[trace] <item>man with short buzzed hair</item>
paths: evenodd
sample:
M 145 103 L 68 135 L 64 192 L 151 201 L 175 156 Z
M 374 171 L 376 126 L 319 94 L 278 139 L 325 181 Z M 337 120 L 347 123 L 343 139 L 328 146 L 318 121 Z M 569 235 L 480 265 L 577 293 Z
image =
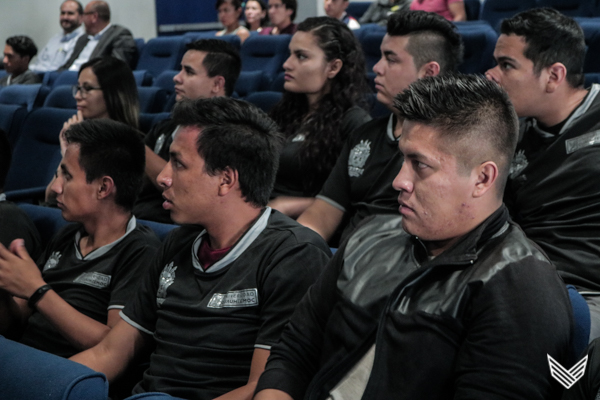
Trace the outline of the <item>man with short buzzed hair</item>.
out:
M 561 363 L 571 359 L 572 310 L 565 286 L 547 257 L 510 218 L 501 200 L 518 136 L 518 120 L 505 91 L 480 76 L 431 76 L 414 82 L 396 98 L 395 106 L 404 122 L 398 148 L 406 159 L 394 181 L 401 216 L 379 215 L 364 221 L 337 252 L 321 276 L 302 300 L 275 347 L 258 384 L 255 400 L 325 399 L 403 400 L 484 399 L 544 400 L 560 398 L 560 384 L 549 375 L 548 355 Z
M 73 51 L 78 38 L 84 33 L 84 27 L 82 26 L 83 8 L 80 2 L 75 0 L 66 0 L 61 4 L 60 11 L 60 17 L 59 21 L 63 31 L 52 37 L 45 46 L 39 53 L 35 62 L 30 64 L 30 69 L 37 72 L 44 72 L 57 70 L 64 64 L 71 55 Z
M 505 196 L 505 201 L 513 217 L 529 237 L 541 247 L 556 266 L 566 283 L 574 285 L 583 293 L 590 308 L 591 316 L 590 340 L 600 336 L 600 195 L 600 163 L 600 85 L 595 84 L 585 89 L 583 69 L 586 50 L 584 33 L 575 20 L 549 8 L 542 8 L 525 11 L 503 21 L 494 54 L 498 65 L 486 72 L 486 76 L 504 88 L 514 105 L 518 115 L 524 119 L 521 125 L 521 139 L 512 165 Z
M 111 56 L 123 60 L 133 69 L 137 63 L 138 53 L 136 44 L 130 31 L 122 26 L 111 23 L 111 14 L 109 6 L 105 1 L 94 0 L 87 4 L 84 10 L 82 19 L 85 27 L 85 34 L 80 36 L 70 57 L 58 70 L 68 69 L 74 71 L 78 71 L 81 65 L 93 58 L 105 56 Z
M 211 98 L 232 95 L 237 80 L 241 70 L 241 59 L 237 50 L 229 43 L 216 39 L 202 39 L 186 45 L 187 50 L 182 59 L 180 72 L 173 78 L 175 85 L 175 98 L 177 102 L 187 99 Z M 144 186 L 134 208 L 134 214 L 143 219 L 166 223 L 172 222 L 168 211 L 162 207 L 162 189 L 156 180 L 159 173 L 167 163 L 169 156 L 169 148 L 172 142 L 177 127 L 172 118 L 168 118 L 155 125 L 145 137 L 146 149 L 146 162 Z
M 340 242 L 344 240 L 364 217 L 375 214 L 396 214 L 396 194 L 391 185 L 393 179 L 402 165 L 402 157 L 397 150 L 397 142 L 402 133 L 402 122 L 393 114 L 372 120 L 357 128 L 346 142 L 334 167 L 313 204 L 300 215 L 297 221 L 315 231 L 337 248 L 336 237 L 341 233 Z M 394 97 L 405 89 L 413 82 L 424 77 L 455 71 L 462 59 L 462 42 L 456 28 L 447 20 L 436 14 L 419 11 L 410 11 L 391 15 L 387 25 L 387 32 L 381 44 L 381 60 L 373 67 L 377 100 L 392 110 Z

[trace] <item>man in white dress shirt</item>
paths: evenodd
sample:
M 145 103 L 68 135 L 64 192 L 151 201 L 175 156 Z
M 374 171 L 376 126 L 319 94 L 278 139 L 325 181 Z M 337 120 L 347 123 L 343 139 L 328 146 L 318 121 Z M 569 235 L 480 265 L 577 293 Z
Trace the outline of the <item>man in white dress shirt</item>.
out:
M 80 2 L 75 0 L 66 0 L 61 4 L 60 11 L 60 24 L 63 30 L 62 33 L 59 33 L 52 37 L 38 55 L 37 59 L 30 64 L 29 68 L 36 72 L 43 72 L 56 70 L 64 64 L 71 55 L 75 46 L 77 39 L 84 33 L 84 29 L 82 25 L 83 8 Z

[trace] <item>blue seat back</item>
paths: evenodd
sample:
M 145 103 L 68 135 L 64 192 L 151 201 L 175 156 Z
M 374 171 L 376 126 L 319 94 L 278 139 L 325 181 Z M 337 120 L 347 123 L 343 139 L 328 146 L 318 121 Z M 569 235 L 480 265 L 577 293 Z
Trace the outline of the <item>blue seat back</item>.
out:
M 381 58 L 381 53 L 380 48 L 382 40 L 386 33 L 385 30 L 371 30 L 366 33 L 362 36 L 361 44 L 365 58 L 367 72 L 372 72 L 374 66 Z
M 56 86 L 67 85 L 71 86 L 78 84 L 78 71 L 62 71 L 57 75 L 50 86 L 51 88 L 55 88 Z
M 140 112 L 145 113 L 153 113 L 162 112 L 164 108 L 167 98 L 166 92 L 162 88 L 151 86 L 153 87 L 138 87 L 138 93 L 140 105 Z
M 65 121 L 73 115 L 73 110 L 50 108 L 40 108 L 30 113 L 24 123 L 13 152 L 13 161 L 6 180 L 5 189 L 7 191 L 26 189 L 37 187 L 45 187 L 52 179 L 61 158 L 59 139 L 59 134 Z
M 358 20 L 359 18 L 363 16 L 363 15 L 372 3 L 371 1 L 350 1 L 346 10 L 347 13 L 351 16 L 352 16 Z
M 261 88 L 265 89 L 278 74 L 283 71 L 283 64 L 289 56 L 289 43 L 292 35 L 287 35 L 263 36 L 259 35 L 250 37 L 244 42 L 244 46 L 241 48 L 240 55 L 242 59 L 242 71 L 263 71 L 263 80 Z
M 36 227 L 40 235 L 42 248 L 44 249 L 56 232 L 69 223 L 62 217 L 62 213 L 60 209 L 40 206 L 24 203 L 18 203 L 18 205 L 30 218 Z
M 265 112 L 267 113 L 280 101 L 282 97 L 282 92 L 277 92 L 266 91 L 262 92 L 256 92 L 251 94 L 247 96 L 245 100 L 257 106 Z
M 591 328 L 591 319 L 589 307 L 586 301 L 573 285 L 567 285 L 568 292 L 573 312 L 574 324 L 574 333 L 572 343 L 573 352 L 575 357 L 578 357 L 588 345 Z
M 145 70 L 155 77 L 159 75 L 163 71 L 177 69 L 179 66 L 185 50 L 185 41 L 183 36 L 172 36 L 170 37 L 159 37 L 151 39 L 145 44 L 137 64 L 136 70 Z
M 468 21 L 478 20 L 479 18 L 480 13 L 481 9 L 481 1 L 479 0 L 464 0 L 464 4 L 467 18 Z
M 587 49 L 584 64 L 584 73 L 596 73 L 600 72 L 600 18 L 576 18 L 577 21 L 583 30 Z
M 27 111 L 25 107 L 17 105 L 0 104 L 0 128 L 6 132 L 11 147 L 14 147 L 20 133 L 21 128 L 27 115 Z
M 0 104 L 10 104 L 23 106 L 27 108 L 27 111 L 32 111 L 33 109 L 42 105 L 50 89 L 40 84 L 23 85 L 17 84 L 5 87 L 0 90 Z
M 0 391 L 3 399 L 34 399 L 57 400 L 76 400 L 80 399 L 93 400 L 105 400 L 108 395 L 108 383 L 105 376 L 81 364 L 23 345 L 0 336 L 0 387 Z
M 62 85 L 60 86 L 55 86 L 46 98 L 44 103 L 44 107 L 48 107 L 66 109 L 76 110 L 77 104 L 75 99 L 72 93 L 72 85 Z
M 134 78 L 137 86 L 151 86 L 153 83 L 153 77 L 148 71 L 144 70 L 134 70 L 133 73 Z
M 179 73 L 179 70 L 165 70 L 154 79 L 153 86 L 163 89 L 168 96 L 174 93 L 174 84 L 173 77 Z
M 482 5 L 481 10 L 480 19 L 485 20 L 489 23 L 491 27 L 497 31 L 499 31 L 501 20 L 511 17 L 520 12 L 537 7 L 536 0 L 486 0 Z
M 595 0 L 537 0 L 537 7 L 546 7 L 553 8 L 559 11 L 563 14 L 573 17 L 590 17 L 593 15 L 595 4 Z
M 494 66 L 493 54 L 498 36 L 496 32 L 487 24 L 457 24 L 457 28 L 462 38 L 464 46 L 464 53 L 463 62 L 458 68 L 461 73 L 485 73 L 486 70 Z
M 243 98 L 255 92 L 259 91 L 262 83 L 262 71 L 242 71 L 239 77 L 236 82 L 234 90 L 239 97 Z

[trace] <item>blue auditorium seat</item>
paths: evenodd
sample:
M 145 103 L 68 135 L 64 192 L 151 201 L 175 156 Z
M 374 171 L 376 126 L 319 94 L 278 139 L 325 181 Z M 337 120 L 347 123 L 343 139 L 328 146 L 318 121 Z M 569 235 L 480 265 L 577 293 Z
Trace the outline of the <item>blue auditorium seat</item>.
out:
M 587 88 L 591 86 L 592 84 L 597 83 L 595 84 L 600 84 L 600 73 L 586 73 L 585 76 L 585 80 L 584 87 Z
M 58 86 L 55 86 L 48 95 L 44 103 L 44 107 L 48 107 L 66 109 L 76 110 L 77 105 L 74 97 L 72 93 L 72 85 L 62 85 Z
M 241 49 L 240 53 L 242 61 L 242 71 L 263 71 L 261 89 L 267 89 L 271 82 L 283 69 L 282 65 L 289 56 L 289 43 L 292 35 L 260 36 L 262 35 L 248 37 Z
M 141 54 L 145 45 L 145 40 L 142 38 L 135 38 L 134 40 L 136 44 L 136 47 L 138 51 L 138 55 Z
M 78 84 L 78 71 L 67 71 L 69 70 L 58 73 L 49 86 L 53 89 L 57 86 L 66 85 L 72 86 Z
M 0 128 L 6 132 L 11 147 L 14 147 L 19 135 L 23 123 L 27 115 L 27 111 L 26 108 L 18 105 L 14 105 L 0 104 Z
M 184 399 L 176 398 L 164 393 L 154 392 L 149 392 L 147 393 L 143 393 L 134 395 L 130 397 L 128 397 L 124 400 L 182 400 Z
M 495 30 L 486 23 L 484 24 L 456 24 L 458 31 L 462 38 L 464 46 L 464 52 L 463 63 L 459 65 L 458 70 L 463 73 L 485 73 L 485 71 L 494 66 L 493 54 L 498 36 Z
M 501 20 L 511 17 L 520 12 L 537 7 L 536 0 L 485 0 L 482 5 L 480 19 L 485 20 L 497 31 L 499 31 Z
M 587 48 L 584 64 L 584 73 L 600 73 L 600 18 L 576 18 L 577 21 L 583 29 Z
M 269 90 L 272 91 L 283 92 L 284 88 L 285 78 L 285 72 L 280 72 L 273 80 L 270 85 Z
M 2 399 L 33 399 L 56 400 L 106 400 L 108 395 L 108 383 L 105 376 L 81 364 L 23 345 L 0 336 L 0 391 Z
M 267 113 L 281 100 L 282 96 L 281 92 L 264 91 L 262 92 L 256 92 L 251 94 L 245 98 L 245 100 L 257 106 L 265 112 Z
M 385 30 L 370 30 L 363 35 L 361 41 L 361 45 L 364 53 L 367 72 L 369 73 L 373 71 L 373 67 L 381 58 L 381 52 L 380 48 L 382 40 L 386 33 Z
M 25 203 L 18 203 L 18 205 L 29 217 L 34 224 L 40 235 L 42 249 L 46 247 L 46 246 L 57 231 L 69 223 L 62 216 L 61 210 L 57 208 L 46 207 Z
M 59 139 L 59 134 L 65 121 L 73 115 L 73 110 L 50 108 L 43 107 L 35 110 L 28 115 L 24 123 L 14 149 L 12 164 L 7 176 L 5 187 L 7 198 L 14 201 L 42 197 L 47 184 L 51 181 L 61 158 Z
M 262 83 L 262 71 L 242 71 L 239 77 L 236 82 L 234 90 L 241 99 L 255 92 L 259 91 Z
M 593 15 L 595 4 L 595 0 L 537 0 L 537 7 L 547 7 L 555 9 L 559 11 L 563 14 L 573 17 L 590 17 Z
M 464 4 L 467 18 L 468 21 L 472 21 L 480 19 L 479 18 L 480 13 L 481 9 L 481 1 L 479 0 L 464 0 Z
M 164 108 L 167 101 L 167 96 L 166 92 L 162 89 L 158 87 L 153 86 L 151 87 L 138 87 L 138 93 L 140 105 L 140 113 L 155 113 L 162 112 Z
M 159 37 L 151 39 L 145 45 L 139 58 L 137 65 L 136 70 L 145 70 L 155 77 L 159 75 L 162 71 L 175 69 L 179 68 L 182 57 L 185 51 L 185 41 L 183 36 L 172 36 L 170 37 Z
M 155 78 L 153 84 L 154 87 L 158 87 L 164 90 L 168 97 L 174 92 L 174 84 L 173 80 L 174 76 L 178 74 L 180 70 L 165 70 Z
M 216 39 L 226 41 L 239 51 L 241 48 L 241 43 L 240 38 L 236 35 L 215 36 L 217 31 L 206 31 L 202 32 L 189 32 L 183 35 L 186 43 L 189 43 L 197 40 L 204 39 Z
M 153 83 L 153 77 L 148 71 L 144 70 L 135 70 L 134 69 L 133 74 L 136 84 L 136 86 L 151 86 Z
M 5 87 L 0 90 L 0 104 L 9 104 L 18 105 L 26 107 L 29 112 L 35 108 L 41 106 L 50 90 L 50 89 L 42 84 L 34 84 L 24 85 L 18 84 L 16 85 L 12 85 Z
M 587 346 L 589 341 L 591 326 L 591 316 L 588 304 L 584 298 L 573 285 L 566 285 L 568 292 L 573 312 L 574 325 L 574 329 L 572 341 L 573 356 L 578 357 Z
M 358 20 L 359 19 L 360 19 L 369 7 L 371 5 L 372 1 L 350 1 L 346 10 L 347 13 Z

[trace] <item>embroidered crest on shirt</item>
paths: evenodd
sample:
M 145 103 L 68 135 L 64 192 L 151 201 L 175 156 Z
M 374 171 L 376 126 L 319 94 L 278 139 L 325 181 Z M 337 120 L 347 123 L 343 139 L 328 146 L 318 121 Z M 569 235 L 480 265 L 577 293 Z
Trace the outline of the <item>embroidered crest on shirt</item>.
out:
M 167 292 L 168 287 L 174 282 L 175 278 L 175 272 L 178 266 L 174 266 L 174 262 L 172 262 L 166 266 L 161 273 L 159 281 L 159 287 L 157 293 L 157 305 L 160 307 L 166 298 Z
M 524 150 L 520 149 L 515 155 L 511 164 L 510 171 L 510 178 L 515 179 L 528 165 L 528 161 L 525 155 Z
M 361 140 L 351 151 L 349 155 L 348 166 L 348 173 L 350 177 L 358 177 L 362 175 L 364 171 L 364 166 L 370 154 L 370 147 L 371 143 L 367 140 Z
M 60 252 L 56 251 L 51 254 L 51 255 L 45 264 L 43 268 L 44 272 L 48 270 L 56 267 L 58 263 L 61 256 Z
M 225 294 L 214 293 L 207 306 L 209 308 L 228 308 L 247 307 L 258 306 L 258 293 L 256 288 L 251 289 L 247 289 L 236 291 L 231 291 Z
M 110 285 L 111 277 L 112 276 L 104 274 L 97 272 L 86 272 L 77 277 L 74 281 L 75 283 L 79 283 L 100 289 L 104 289 Z

